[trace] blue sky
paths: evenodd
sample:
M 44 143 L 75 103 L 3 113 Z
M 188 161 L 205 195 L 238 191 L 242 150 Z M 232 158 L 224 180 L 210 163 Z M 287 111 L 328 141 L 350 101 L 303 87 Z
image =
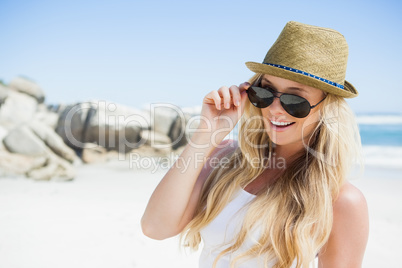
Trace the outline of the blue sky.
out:
M 402 88 L 401 84 L 402 58 L 401 48 L 402 40 L 402 5 L 401 1 L 188 1 L 100 1 L 0 0 L 0 79 L 7 83 L 16 75 L 24 75 L 36 81 L 45 90 L 47 103 L 70 103 L 92 99 L 108 100 L 136 107 L 155 102 L 168 102 L 183 106 L 201 105 L 203 97 L 210 91 L 225 85 L 240 84 L 253 74 L 243 64 L 247 61 L 262 61 L 268 49 L 276 39 L 286 22 L 291 20 L 336 29 L 344 35 L 349 45 L 349 57 L 347 78 L 360 92 L 360 96 L 349 101 L 354 111 L 358 113 L 395 112 L 402 113 Z

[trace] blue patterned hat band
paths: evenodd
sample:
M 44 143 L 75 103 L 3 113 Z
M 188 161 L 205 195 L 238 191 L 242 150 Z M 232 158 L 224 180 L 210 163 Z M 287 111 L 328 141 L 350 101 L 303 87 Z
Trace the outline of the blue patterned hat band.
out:
M 293 68 L 292 68 L 285 66 L 276 64 L 266 63 L 262 63 L 264 64 L 275 67 L 301 74 L 324 82 L 333 86 L 335 86 L 341 89 L 344 89 L 344 86 L 340 84 L 326 79 L 309 73 Z

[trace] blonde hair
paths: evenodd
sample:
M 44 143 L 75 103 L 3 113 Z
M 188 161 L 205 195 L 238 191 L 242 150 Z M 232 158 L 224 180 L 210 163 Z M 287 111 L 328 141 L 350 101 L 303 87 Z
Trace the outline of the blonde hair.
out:
M 268 187 L 261 190 L 249 205 L 245 218 L 239 233 L 226 247 L 215 260 L 214 266 L 223 255 L 232 253 L 239 249 L 253 228 L 261 228 L 261 235 L 255 245 L 239 255 L 232 260 L 232 266 L 241 259 L 253 258 L 258 256 L 264 258 L 264 263 L 275 261 L 275 268 L 290 267 L 296 258 L 298 267 L 308 267 L 327 240 L 331 231 L 333 216 L 333 204 L 352 164 L 359 155 L 360 149 L 360 138 L 354 116 L 344 99 L 335 95 L 328 94 L 322 105 L 319 120 L 304 151 L 289 165 L 275 182 Z M 256 108 L 247 101 L 244 113 L 239 123 L 239 147 L 229 156 L 230 162 L 224 166 L 219 165 L 212 171 L 204 184 L 194 217 L 184 230 L 181 235 L 186 245 L 193 249 L 197 249 L 201 241 L 200 230 L 211 222 L 229 202 L 239 187 L 243 188 L 260 175 L 264 170 L 264 164 L 257 167 L 250 162 L 254 158 L 264 159 L 268 150 L 271 157 L 272 144 L 265 130 L 260 109 Z M 251 85 L 263 75 L 257 74 L 250 79 Z M 248 129 L 259 129 L 265 131 L 249 132 Z M 259 115 L 259 119 L 253 119 L 254 115 Z

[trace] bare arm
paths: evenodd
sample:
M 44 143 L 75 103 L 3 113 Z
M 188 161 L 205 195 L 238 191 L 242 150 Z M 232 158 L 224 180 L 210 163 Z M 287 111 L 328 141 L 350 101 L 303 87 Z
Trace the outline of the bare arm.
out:
M 361 267 L 368 238 L 369 227 L 368 210 L 366 201 L 362 193 L 350 183 L 346 183 L 341 189 L 338 199 L 334 202 L 334 220 L 332 230 L 328 242 L 321 251 L 319 255 L 319 267 L 326 268 L 344 268 L 357 268 Z
M 247 82 L 239 86 L 241 87 L 233 86 L 231 88 L 223 87 L 217 91 L 213 91 L 204 98 L 200 125 L 197 131 L 193 135 L 189 144 L 188 143 L 179 158 L 168 171 L 154 191 L 151 197 L 141 220 L 142 229 L 144 234 L 151 238 L 158 239 L 163 239 L 171 237 L 181 232 L 185 226 L 192 218 L 201 189 L 207 175 L 205 172 L 200 176 L 201 171 L 207 159 L 222 140 L 231 130 L 240 118 L 243 112 L 244 105 L 247 97 L 245 91 L 249 85 Z M 207 128 L 210 132 L 204 132 Z
M 179 227 L 180 232 L 193 218 L 199 197 L 200 197 L 202 188 L 206 180 L 216 165 L 218 161 L 224 157 L 226 157 L 235 151 L 238 146 L 237 141 L 231 140 L 225 140 L 220 143 L 219 148 L 217 148 L 213 151 L 210 158 L 206 162 L 203 167 L 198 177 L 189 200 L 187 207 L 183 216 L 182 221 Z

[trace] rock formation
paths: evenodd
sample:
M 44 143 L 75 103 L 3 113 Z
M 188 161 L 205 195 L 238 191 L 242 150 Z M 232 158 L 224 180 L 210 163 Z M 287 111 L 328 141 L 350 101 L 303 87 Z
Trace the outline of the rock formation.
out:
M 0 84 L 0 150 L 0 176 L 17 176 L 22 175 L 37 180 L 48 180 L 52 179 L 71 180 L 75 177 L 75 166 L 84 163 L 93 163 L 106 161 L 119 155 L 136 152 L 142 156 L 166 156 L 172 153 L 179 154 L 191 134 L 186 130 L 187 125 L 195 114 L 183 111 L 178 107 L 171 104 L 153 104 L 145 109 L 138 109 L 106 101 L 98 100 L 69 104 L 45 105 L 45 93 L 35 82 L 23 77 L 19 77 L 12 80 L 8 85 Z M 196 126 L 198 122 L 193 122 L 192 129 Z

